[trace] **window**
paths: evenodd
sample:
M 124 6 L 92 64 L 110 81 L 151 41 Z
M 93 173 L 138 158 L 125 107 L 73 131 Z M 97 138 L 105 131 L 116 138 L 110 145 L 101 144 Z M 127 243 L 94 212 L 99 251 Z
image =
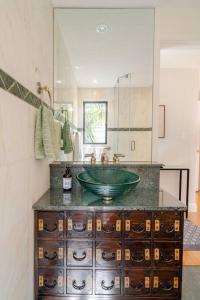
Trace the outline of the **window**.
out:
M 83 143 L 86 144 L 106 144 L 107 142 L 107 103 L 106 101 L 102 102 L 94 102 L 90 101 L 92 102 L 83 102 Z

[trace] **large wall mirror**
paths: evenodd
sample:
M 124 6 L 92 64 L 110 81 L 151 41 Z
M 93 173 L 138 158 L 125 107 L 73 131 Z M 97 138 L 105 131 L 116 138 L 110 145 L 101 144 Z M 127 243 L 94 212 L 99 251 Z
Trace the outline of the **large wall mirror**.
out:
M 85 154 L 94 152 L 99 161 L 104 148 L 109 148 L 108 152 L 111 162 L 114 153 L 124 154 L 123 161 L 151 161 L 152 135 L 152 110 L 153 76 L 154 36 L 154 9 L 73 9 L 55 8 L 54 13 L 54 105 L 55 113 L 62 114 L 63 118 L 69 122 L 74 142 L 74 151 L 67 154 L 61 153 L 60 160 L 73 160 L 77 161 L 84 160 Z

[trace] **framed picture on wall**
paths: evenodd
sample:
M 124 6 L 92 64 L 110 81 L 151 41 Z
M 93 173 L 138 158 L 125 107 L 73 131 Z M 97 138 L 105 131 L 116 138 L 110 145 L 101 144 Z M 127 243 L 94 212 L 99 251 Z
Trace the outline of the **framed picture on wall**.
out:
M 159 138 L 165 138 L 165 105 L 159 105 Z

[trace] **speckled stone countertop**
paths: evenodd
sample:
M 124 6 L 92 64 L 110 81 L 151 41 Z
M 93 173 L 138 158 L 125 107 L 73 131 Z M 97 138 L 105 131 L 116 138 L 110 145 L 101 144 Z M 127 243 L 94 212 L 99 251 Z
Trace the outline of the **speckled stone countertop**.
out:
M 120 161 L 120 162 L 116 164 L 112 162 L 109 162 L 103 166 L 125 167 L 134 167 L 139 168 L 137 167 L 144 168 L 156 168 L 164 166 L 162 163 L 154 162 L 144 162 L 124 161 Z M 95 164 L 91 164 L 90 161 L 56 161 L 52 163 L 51 162 L 50 167 L 61 167 L 68 165 L 66 166 L 77 167 L 87 167 L 85 166 L 96 167 L 101 166 L 102 168 L 102 163 L 97 161 Z
M 146 210 L 150 211 L 157 210 L 173 210 L 186 211 L 186 206 L 181 202 L 168 193 L 164 191 L 158 191 L 149 189 L 145 189 L 137 188 L 127 194 L 122 196 L 115 199 L 109 204 L 105 204 L 102 199 L 100 199 L 96 196 L 87 191 L 84 190 L 77 186 L 71 193 L 63 193 L 63 190 L 48 190 L 33 206 L 34 210 L 76 210 L 99 210 L 103 211 L 110 210 L 139 210 L 143 211 Z

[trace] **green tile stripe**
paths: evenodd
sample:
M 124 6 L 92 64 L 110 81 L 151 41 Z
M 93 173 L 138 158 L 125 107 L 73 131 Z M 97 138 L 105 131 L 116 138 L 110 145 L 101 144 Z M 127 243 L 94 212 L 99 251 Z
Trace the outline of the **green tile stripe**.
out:
M 107 128 L 107 131 L 116 132 L 121 131 L 123 132 L 126 131 L 124 132 L 129 131 L 152 131 L 152 127 L 139 127 L 141 128 L 137 127 L 133 127 L 129 128 Z M 83 128 L 78 128 L 78 131 L 82 132 L 83 130 Z
M 12 77 L 4 71 L 1 68 L 0 70 L 0 88 L 1 88 L 10 93 L 16 96 L 22 100 L 36 108 L 40 108 L 38 107 L 42 104 L 48 107 L 50 107 L 38 97 Z

